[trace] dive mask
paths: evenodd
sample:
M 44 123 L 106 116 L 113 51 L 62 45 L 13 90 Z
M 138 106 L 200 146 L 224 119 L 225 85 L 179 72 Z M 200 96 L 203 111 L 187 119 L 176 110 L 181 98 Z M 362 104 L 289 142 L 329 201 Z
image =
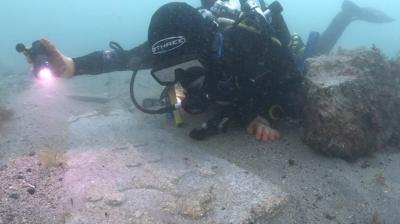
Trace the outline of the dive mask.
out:
M 196 79 L 201 75 L 205 73 L 205 67 L 203 63 L 198 59 L 190 59 L 192 60 L 187 60 L 183 62 L 177 63 L 173 63 L 169 66 L 160 66 L 159 68 L 155 68 L 150 71 L 154 79 L 161 85 L 165 86 L 175 84 L 182 81 L 187 80 L 192 80 Z M 198 71 L 196 75 L 189 71 Z M 190 75 L 192 77 L 186 77 Z

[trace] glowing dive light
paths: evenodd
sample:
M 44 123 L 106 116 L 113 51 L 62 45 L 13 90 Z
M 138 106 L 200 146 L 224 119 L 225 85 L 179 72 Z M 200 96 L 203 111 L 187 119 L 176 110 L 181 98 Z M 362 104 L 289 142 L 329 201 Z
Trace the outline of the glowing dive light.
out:
M 33 73 L 38 79 L 45 80 L 50 80 L 54 78 L 54 75 L 52 71 L 51 66 L 49 62 L 48 52 L 46 46 L 40 41 L 36 41 L 32 43 L 32 48 L 28 49 L 21 43 L 17 44 L 16 47 L 17 52 L 22 53 L 23 53 L 32 61 L 33 67 Z
M 45 81 L 49 81 L 53 80 L 54 76 L 50 68 L 44 67 L 45 68 L 41 68 L 37 74 L 36 77 L 41 80 Z

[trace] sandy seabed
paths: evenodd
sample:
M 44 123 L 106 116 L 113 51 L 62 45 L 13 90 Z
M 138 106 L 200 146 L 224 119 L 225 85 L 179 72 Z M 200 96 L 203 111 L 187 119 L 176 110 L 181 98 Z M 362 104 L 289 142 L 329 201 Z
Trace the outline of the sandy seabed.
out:
M 142 153 L 150 153 L 147 163 L 140 162 L 127 164 L 133 169 L 148 163 L 155 167 L 162 163 L 171 169 L 179 160 L 191 167 L 199 168 L 203 175 L 220 175 L 212 167 L 203 169 L 190 162 L 192 156 L 201 161 L 216 159 L 216 166 L 232 166 L 232 172 L 245 173 L 278 189 L 273 195 L 283 200 L 271 200 L 270 204 L 279 206 L 268 214 L 268 223 L 394 223 L 398 223 L 400 203 L 400 154 L 398 148 L 386 149 L 351 163 L 338 159 L 326 157 L 316 153 L 302 143 L 302 130 L 297 123 L 283 122 L 280 126 L 283 136 L 281 141 L 270 143 L 260 143 L 245 134 L 244 130 L 232 129 L 226 134 L 220 135 L 203 142 L 192 141 L 187 135 L 188 131 L 199 123 L 199 119 L 186 117 L 187 124 L 183 129 L 176 128 L 163 116 L 144 115 L 131 106 L 128 91 L 129 73 L 114 73 L 100 76 L 82 77 L 55 83 L 50 87 L 34 83 L 10 96 L 6 107 L 14 113 L 1 121 L 0 137 L 0 223 L 90 223 L 78 220 L 102 220 L 98 223 L 134 223 L 157 223 L 149 210 L 124 211 L 125 206 L 135 202 L 134 194 L 121 195 L 104 192 L 85 195 L 91 212 L 77 214 L 73 206 L 81 206 L 66 190 L 70 185 L 68 173 L 74 168 L 68 165 L 82 157 L 100 166 L 119 167 L 129 155 L 131 145 Z M 212 203 L 212 196 L 197 194 L 186 210 L 176 204 L 165 205 L 164 209 L 172 209 L 172 213 L 183 217 L 182 223 L 214 223 L 201 221 L 218 213 Z M 109 176 L 108 169 L 86 167 L 85 172 L 87 178 L 85 184 L 89 184 L 91 171 L 99 182 L 102 178 L 106 183 Z M 107 157 L 97 161 L 101 149 L 112 153 L 127 152 L 127 157 Z M 58 162 L 47 164 L 39 154 L 48 149 L 60 152 L 49 156 Z M 128 171 L 112 175 L 123 183 L 130 178 L 141 178 Z M 93 102 L 76 100 L 72 96 L 94 96 L 110 100 Z M 156 177 L 161 180 L 159 188 L 167 188 L 171 182 L 167 172 Z M 229 218 L 225 220 L 217 223 L 230 223 Z M 140 200 L 152 201 L 151 197 Z M 158 223 L 172 223 L 167 220 Z M 87 217 L 78 217 L 83 214 Z

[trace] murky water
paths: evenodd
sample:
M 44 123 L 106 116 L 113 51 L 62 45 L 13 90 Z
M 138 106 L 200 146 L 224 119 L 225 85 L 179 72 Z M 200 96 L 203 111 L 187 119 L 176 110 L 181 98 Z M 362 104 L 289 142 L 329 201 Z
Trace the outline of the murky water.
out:
M 195 123 L 190 120 L 189 125 L 181 129 L 174 129 L 174 123 L 163 116 L 147 116 L 134 108 L 129 98 L 129 83 L 132 72 L 119 72 L 106 75 L 77 77 L 70 80 L 59 80 L 49 84 L 40 83 L 28 74 L 30 67 L 22 56 L 15 51 L 15 44 L 21 42 L 29 46 L 32 41 L 45 37 L 52 41 L 65 55 L 73 57 L 81 56 L 97 50 L 107 49 L 109 41 L 117 41 L 125 48 L 133 48 L 147 39 L 147 32 L 152 13 L 169 0 L 126 1 L 92 0 L 3 0 L 0 9 L 0 167 L 12 159 L 45 149 L 60 151 L 74 151 L 96 150 L 110 145 L 123 148 L 127 145 L 145 146 L 153 149 L 161 155 L 163 147 L 182 150 L 189 153 L 210 154 L 228 161 L 260 177 L 263 181 L 272 182 L 296 197 L 300 202 L 295 214 L 301 220 L 307 220 L 311 223 L 328 223 L 336 219 L 343 223 L 367 223 L 377 210 L 387 220 L 397 220 L 399 215 L 394 212 L 399 205 L 399 196 L 398 153 L 389 152 L 379 153 L 374 158 L 366 158 L 353 164 L 340 160 L 323 157 L 315 154 L 301 142 L 300 134 L 290 126 L 283 141 L 270 144 L 260 144 L 241 132 L 234 131 L 229 135 L 203 143 L 192 142 L 186 135 Z M 336 45 L 346 48 L 369 47 L 375 46 L 390 58 L 396 56 L 400 50 L 400 0 L 354 0 L 358 5 L 379 9 L 396 19 L 394 23 L 372 24 L 360 21 L 353 21 Z M 323 31 L 340 9 L 343 0 L 306 1 L 280 0 L 285 9 L 284 16 L 291 32 L 298 32 L 305 40 L 310 31 Z M 138 83 L 141 90 L 161 91 L 148 83 L 152 77 L 147 77 Z M 168 156 L 188 164 L 192 161 L 188 158 L 182 158 L 170 152 L 165 160 L 168 165 Z M 9 203 L 0 204 L 0 224 L 3 218 L 1 208 L 8 208 Z M 200 5 L 200 0 L 185 1 L 196 7 Z M 25 168 L 38 165 L 31 158 Z M 107 161 L 111 164 L 119 164 L 119 161 Z M 63 183 L 63 187 L 68 188 L 69 183 Z M 17 166 L 12 172 L 20 172 Z M 100 177 L 109 175 L 99 172 Z M 10 206 L 18 207 L 18 203 Z M 5 184 L 4 189 L 10 190 Z

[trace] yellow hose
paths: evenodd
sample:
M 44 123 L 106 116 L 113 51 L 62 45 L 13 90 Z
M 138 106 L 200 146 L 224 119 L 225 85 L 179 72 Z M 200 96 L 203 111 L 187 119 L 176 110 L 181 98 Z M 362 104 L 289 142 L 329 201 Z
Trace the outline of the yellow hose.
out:
M 176 94 L 175 90 L 175 86 L 173 85 L 171 86 L 170 87 L 168 92 L 169 96 L 169 100 L 172 105 L 175 105 L 177 102 Z M 175 120 L 175 125 L 178 127 L 182 126 L 183 122 L 183 120 L 179 110 L 174 110 L 173 112 L 174 122 Z

